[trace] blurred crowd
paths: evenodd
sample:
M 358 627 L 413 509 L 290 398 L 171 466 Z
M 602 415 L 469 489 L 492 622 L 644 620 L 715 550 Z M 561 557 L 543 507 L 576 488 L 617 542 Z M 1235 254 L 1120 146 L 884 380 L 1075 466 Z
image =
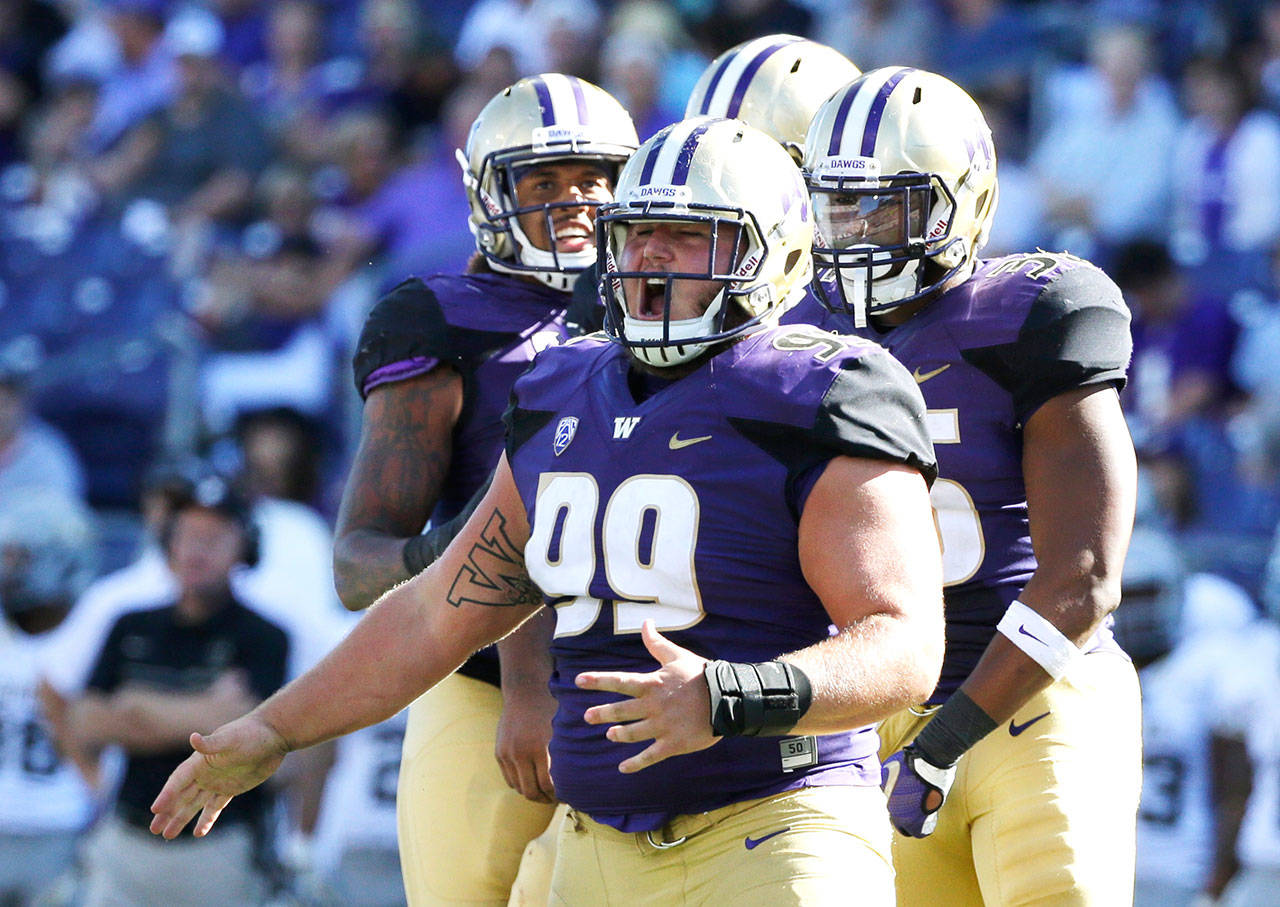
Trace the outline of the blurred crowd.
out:
M 349 362 L 361 322 L 379 295 L 407 275 L 462 271 L 474 246 L 455 152 L 484 102 L 518 77 L 551 70 L 581 75 L 611 91 L 632 114 L 642 141 L 681 116 L 693 83 L 716 54 L 753 36 L 786 31 L 833 45 L 864 70 L 891 64 L 920 65 L 953 78 L 979 100 L 996 135 L 1001 199 L 987 255 L 1041 248 L 1088 257 L 1117 280 L 1134 315 L 1135 358 L 1123 397 L 1141 462 L 1139 522 L 1172 552 L 1178 577 L 1208 575 L 1230 584 L 1254 617 L 1280 608 L 1280 216 L 1280 0 L 205 0 L 11 0 L 0 7 L 0 596 L 10 621 L 53 605 L 69 670 L 59 683 L 59 702 L 82 694 L 116 608 L 153 598 L 169 553 L 158 533 L 166 511 L 211 473 L 233 477 L 249 499 L 262 557 L 236 590 L 289 635 L 289 676 L 318 656 L 348 625 L 332 588 L 330 527 L 360 422 Z M 394 825 L 350 821 L 345 845 L 332 811 L 361 812 L 330 784 L 330 818 L 306 779 L 328 766 L 298 770 L 287 840 L 312 841 L 280 861 L 335 872 L 345 848 L 394 851 Z M 333 755 L 331 776 L 372 776 L 374 802 L 393 803 L 397 733 L 391 725 Z M 103 791 L 70 793 L 60 822 L 77 837 L 105 808 Z M 7 726 L 0 735 L 0 791 L 10 791 L 4 759 L 30 760 L 34 742 L 18 753 Z M 0 807 L 0 839 L 41 835 L 47 827 L 27 827 Z M 1179 580 L 1177 595 L 1211 594 Z M 0 724 L 32 705 L 0 710 Z

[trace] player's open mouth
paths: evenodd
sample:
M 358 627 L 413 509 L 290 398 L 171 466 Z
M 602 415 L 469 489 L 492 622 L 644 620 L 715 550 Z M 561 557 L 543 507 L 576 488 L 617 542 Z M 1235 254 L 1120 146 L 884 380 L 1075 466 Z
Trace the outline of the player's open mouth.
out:
M 647 278 L 642 281 L 640 288 L 641 292 L 640 309 L 635 317 L 647 320 L 660 320 L 663 316 L 665 309 L 667 280 L 663 278 Z

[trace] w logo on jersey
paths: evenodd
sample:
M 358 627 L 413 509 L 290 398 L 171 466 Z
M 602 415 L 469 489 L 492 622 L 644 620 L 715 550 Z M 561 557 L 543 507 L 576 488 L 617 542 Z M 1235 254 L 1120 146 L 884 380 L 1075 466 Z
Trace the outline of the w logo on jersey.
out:
M 615 417 L 614 422 L 614 439 L 628 439 L 631 435 L 634 429 L 640 420 L 640 417 Z
M 579 421 L 577 417 L 568 416 L 562 418 L 557 425 L 553 442 L 553 452 L 557 457 L 567 448 L 574 438 Z

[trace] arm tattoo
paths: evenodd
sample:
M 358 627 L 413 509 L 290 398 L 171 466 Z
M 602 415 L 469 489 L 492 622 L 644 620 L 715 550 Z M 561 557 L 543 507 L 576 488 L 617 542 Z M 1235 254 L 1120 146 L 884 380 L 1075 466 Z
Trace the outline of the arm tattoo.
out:
M 500 510 L 494 510 L 481 534 L 481 540 L 472 546 L 466 561 L 455 576 L 447 598 L 455 608 L 467 603 L 489 606 L 519 606 L 541 604 L 543 600 L 541 591 L 528 576 L 522 553 L 506 533 L 506 519 Z

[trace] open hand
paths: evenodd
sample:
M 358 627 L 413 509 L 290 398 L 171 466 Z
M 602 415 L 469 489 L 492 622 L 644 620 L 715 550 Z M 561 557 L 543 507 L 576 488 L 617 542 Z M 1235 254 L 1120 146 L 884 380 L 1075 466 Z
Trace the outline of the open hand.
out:
M 208 736 L 192 732 L 190 742 L 195 751 L 174 770 L 150 809 L 155 815 L 150 826 L 151 831 L 168 839 L 174 839 L 198 812 L 200 817 L 193 831 L 196 838 L 206 835 L 231 799 L 265 781 L 278 767 L 288 751 L 287 743 L 272 727 L 251 712 L 219 728 Z
M 720 739 L 712 734 L 710 720 L 710 698 L 703 672 L 707 660 L 671 642 L 658 633 L 652 620 L 646 620 L 642 627 L 642 641 L 661 667 L 650 673 L 616 672 L 583 672 L 577 676 L 576 683 L 579 688 L 620 693 L 630 698 L 618 702 L 590 707 L 583 715 L 588 724 L 611 724 L 605 734 L 613 742 L 631 743 L 652 740 L 651 746 L 618 764 L 622 773 L 637 772 L 670 757 L 708 748 Z

